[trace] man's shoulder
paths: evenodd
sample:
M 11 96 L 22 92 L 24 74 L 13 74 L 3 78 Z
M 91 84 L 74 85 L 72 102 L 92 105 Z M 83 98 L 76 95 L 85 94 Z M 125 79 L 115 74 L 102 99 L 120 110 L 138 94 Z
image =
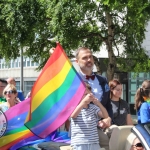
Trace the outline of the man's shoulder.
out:
M 103 76 L 95 73 L 95 75 L 100 83 L 101 85 L 105 85 L 109 83 L 108 82 L 106 78 L 106 77 Z
M 106 77 L 103 76 L 95 73 L 96 77 L 101 80 L 107 81 Z

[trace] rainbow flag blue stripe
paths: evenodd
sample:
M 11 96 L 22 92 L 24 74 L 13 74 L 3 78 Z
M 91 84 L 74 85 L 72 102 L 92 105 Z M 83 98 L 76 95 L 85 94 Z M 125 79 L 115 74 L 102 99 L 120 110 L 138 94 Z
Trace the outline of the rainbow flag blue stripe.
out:
M 66 55 L 63 49 L 59 43 L 58 43 L 56 48 L 54 52 L 47 62 L 43 69 L 32 90 L 31 94 L 31 98 L 30 111 L 26 120 L 25 124 L 34 134 L 40 136 L 38 137 L 44 138 L 54 131 L 66 121 L 69 117 L 80 101 L 83 95 L 85 90 L 85 86 L 82 80 L 74 68 L 72 64 Z

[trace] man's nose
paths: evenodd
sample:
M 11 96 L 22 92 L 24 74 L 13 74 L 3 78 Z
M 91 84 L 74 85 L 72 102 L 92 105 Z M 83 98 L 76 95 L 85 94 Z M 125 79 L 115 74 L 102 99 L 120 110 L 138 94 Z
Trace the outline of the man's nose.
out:
M 91 61 L 91 58 L 89 56 L 88 61 Z

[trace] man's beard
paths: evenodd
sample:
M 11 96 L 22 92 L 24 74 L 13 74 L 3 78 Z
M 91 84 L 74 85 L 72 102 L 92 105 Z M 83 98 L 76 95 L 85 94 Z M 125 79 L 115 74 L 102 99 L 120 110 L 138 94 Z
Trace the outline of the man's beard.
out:
M 84 71 L 93 71 L 93 66 L 90 67 L 86 66 L 79 65 L 80 69 Z

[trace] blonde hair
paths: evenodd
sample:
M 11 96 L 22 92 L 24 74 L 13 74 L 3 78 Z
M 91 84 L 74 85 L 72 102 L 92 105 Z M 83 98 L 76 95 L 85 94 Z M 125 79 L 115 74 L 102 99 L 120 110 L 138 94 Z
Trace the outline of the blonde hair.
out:
M 12 84 L 8 84 L 4 89 L 3 91 L 3 95 L 6 95 L 4 93 L 9 89 L 10 89 L 15 93 L 17 93 L 17 91 L 16 87 Z

